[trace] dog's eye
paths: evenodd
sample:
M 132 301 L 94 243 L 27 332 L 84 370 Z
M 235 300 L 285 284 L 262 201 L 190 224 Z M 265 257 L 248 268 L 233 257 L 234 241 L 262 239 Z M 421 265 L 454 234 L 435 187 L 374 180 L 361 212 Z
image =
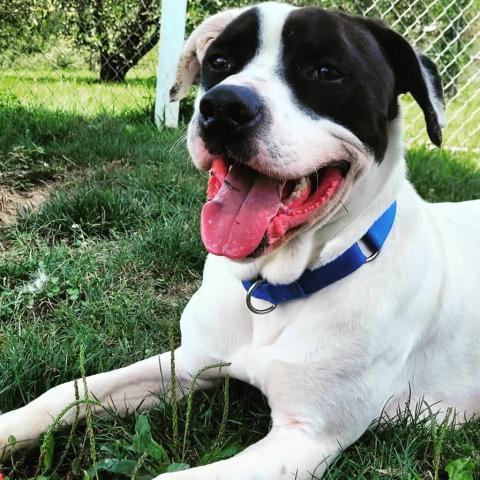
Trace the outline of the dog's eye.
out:
M 321 66 L 305 71 L 305 77 L 312 79 L 317 79 L 331 81 L 338 80 L 344 77 L 339 71 L 332 67 L 324 65 Z
M 229 69 L 230 68 L 230 64 L 227 59 L 223 56 L 219 54 L 215 54 L 217 55 L 214 55 L 209 59 L 209 63 L 211 67 L 215 70 L 220 71 L 225 71 Z

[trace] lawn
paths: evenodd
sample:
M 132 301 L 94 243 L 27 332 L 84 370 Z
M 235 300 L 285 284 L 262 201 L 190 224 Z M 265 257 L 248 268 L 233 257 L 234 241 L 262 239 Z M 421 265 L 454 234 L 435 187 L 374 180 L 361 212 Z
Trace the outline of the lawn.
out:
M 182 136 L 184 129 L 156 131 L 149 118 L 150 100 L 137 104 L 124 100 L 134 88 L 143 99 L 143 79 L 126 86 L 107 86 L 69 79 L 68 88 L 73 107 L 54 112 L 53 105 L 22 96 L 19 85 L 9 84 L 11 72 L 0 79 L 0 181 L 7 190 L 28 191 L 42 182 L 54 182 L 57 190 L 39 210 L 20 215 L 16 224 L 0 227 L 0 413 L 19 407 L 53 386 L 81 375 L 107 371 L 163 351 L 179 341 L 178 321 L 183 307 L 199 284 L 205 255 L 199 239 L 198 219 L 206 178 L 189 163 Z M 18 455 L 0 468 L 11 479 L 94 478 L 94 463 L 101 479 L 151 478 L 173 464 L 177 467 L 206 463 L 232 455 L 263 436 L 270 429 L 267 401 L 253 388 L 232 380 L 207 393 L 199 393 L 174 405 L 162 401 L 145 415 L 134 412 L 122 419 L 111 410 L 88 426 L 82 423 L 73 429 L 59 428 L 46 437 L 42 449 Z M 326 476 L 327 480 L 448 479 L 445 467 L 455 461 L 470 461 L 476 468 L 471 476 L 449 478 L 453 480 L 480 478 L 480 425 L 472 421 L 457 429 L 434 425 L 433 419 L 421 420 L 400 414 L 398 425 L 367 433 L 341 456 Z M 407 152 L 411 177 L 420 193 L 430 201 L 463 200 L 478 197 L 480 190 L 480 173 L 475 155 L 419 148 Z M 115 92 L 110 99 L 102 93 L 103 106 L 86 100 L 98 98 L 92 89 Z M 55 79 L 48 84 L 60 90 L 65 80 Z M 154 446 L 147 455 L 139 446 L 144 442 Z M 38 72 L 30 74 L 32 85 L 43 84 L 34 79 Z M 112 110 L 115 97 L 124 99 Z M 76 108 L 87 104 L 87 111 Z

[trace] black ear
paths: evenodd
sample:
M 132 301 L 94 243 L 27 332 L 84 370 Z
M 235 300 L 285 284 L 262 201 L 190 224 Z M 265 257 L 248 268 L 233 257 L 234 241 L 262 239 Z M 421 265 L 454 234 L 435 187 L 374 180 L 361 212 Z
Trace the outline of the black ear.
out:
M 445 107 L 441 79 L 435 65 L 429 58 L 416 52 L 406 39 L 389 28 L 381 21 L 376 20 L 364 19 L 364 23 L 378 41 L 394 72 L 396 81 L 396 95 L 410 92 L 423 111 L 429 137 L 435 145 L 440 146 L 442 141 L 442 135 L 441 128 L 445 126 Z

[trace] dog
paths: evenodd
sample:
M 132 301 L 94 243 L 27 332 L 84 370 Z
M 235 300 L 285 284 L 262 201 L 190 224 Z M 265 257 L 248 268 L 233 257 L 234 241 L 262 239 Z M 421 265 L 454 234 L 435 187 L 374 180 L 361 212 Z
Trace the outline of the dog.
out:
M 168 387 L 173 373 L 178 398 L 190 390 L 192 376 L 209 365 L 224 364 L 222 368 L 203 370 L 194 387 L 208 389 L 224 374 L 249 383 L 263 391 L 271 407 L 272 429 L 265 438 L 232 458 L 185 471 L 162 474 L 160 480 L 264 480 L 320 478 L 339 452 L 357 440 L 381 415 L 394 419 L 399 408 L 424 402 L 440 417 L 453 408 L 461 418 L 471 418 L 480 408 L 480 267 L 476 253 L 480 238 L 480 201 L 431 205 L 422 200 L 407 179 L 398 96 L 409 91 L 422 110 L 431 142 L 441 145 L 444 110 L 441 81 L 433 63 L 382 22 L 317 8 L 298 8 L 269 1 L 253 7 L 228 10 L 208 18 L 189 36 L 180 59 L 171 99 L 180 100 L 192 84 L 200 83 L 188 134 L 188 149 L 197 168 L 210 172 L 206 202 L 201 214 L 201 235 L 208 254 L 201 286 L 187 305 L 181 319 L 182 344 L 175 352 L 174 372 L 168 352 L 115 371 L 87 377 L 88 390 L 104 405 L 113 404 L 121 411 L 150 407 Z M 0 449 L 20 448 L 34 443 L 59 413 L 75 399 L 74 382 L 55 387 L 27 405 L 0 416 Z M 75 413 L 71 410 L 63 419 L 70 423 Z M 7 445 L 10 434 L 17 439 L 16 445 Z M 80 396 L 85 394 L 80 380 Z

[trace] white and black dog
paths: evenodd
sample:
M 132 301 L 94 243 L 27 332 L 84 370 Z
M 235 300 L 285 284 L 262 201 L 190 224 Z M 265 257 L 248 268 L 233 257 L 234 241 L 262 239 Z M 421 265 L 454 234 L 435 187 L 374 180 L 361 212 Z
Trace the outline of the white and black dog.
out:
M 480 238 L 480 201 L 430 205 L 421 200 L 406 177 L 398 96 L 409 91 L 423 110 L 430 139 L 439 146 L 444 113 L 440 79 L 434 64 L 414 50 L 407 41 L 380 22 L 315 8 L 299 9 L 270 1 L 253 8 L 225 11 L 206 20 L 187 40 L 171 96 L 179 100 L 198 79 L 200 87 L 187 141 L 195 166 L 211 172 L 207 202 L 202 210 L 201 235 L 209 254 L 205 265 L 203 283 L 187 305 L 181 320 L 182 344 L 175 352 L 175 372 L 178 397 L 188 391 L 192 376 L 208 365 L 224 363 L 221 373 L 257 386 L 268 398 L 273 420 L 271 432 L 261 441 L 230 459 L 186 471 L 160 475 L 161 480 L 266 480 L 319 478 L 341 449 L 349 446 L 383 413 L 394 417 L 398 407 L 424 400 L 437 413 L 453 407 L 462 419 L 480 409 L 480 265 L 477 254 Z M 118 409 L 145 408 L 157 401 L 160 393 L 170 385 L 171 353 L 164 353 L 128 367 L 87 378 L 89 391 L 104 404 L 114 403 Z M 73 382 L 55 387 L 30 404 L 0 416 L 0 446 L 6 452 L 8 435 L 16 436 L 18 447 L 34 442 L 58 413 L 75 398 Z M 204 371 L 196 386 L 208 389 L 220 375 L 218 369 Z

